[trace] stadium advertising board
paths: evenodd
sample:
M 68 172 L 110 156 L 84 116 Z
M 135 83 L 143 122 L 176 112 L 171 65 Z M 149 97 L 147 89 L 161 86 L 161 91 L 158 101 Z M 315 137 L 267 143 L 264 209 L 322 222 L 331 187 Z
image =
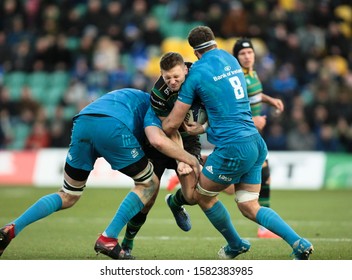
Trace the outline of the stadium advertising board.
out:
M 269 157 L 269 162 L 271 170 L 272 185 L 272 189 L 315 189 L 328 188 L 332 189 L 339 188 L 352 188 L 352 156 L 344 154 L 329 154 L 318 152 L 270 152 Z M 41 187 L 46 187 L 50 186 L 57 187 L 61 185 L 62 181 L 62 175 L 67 149 L 43 149 L 38 151 L 0 151 L 0 186 L 10 186 L 23 185 Z M 133 180 L 119 172 L 112 170 L 109 164 L 103 159 L 98 159 L 88 181 L 89 187 L 133 187 Z M 167 170 L 164 174 L 161 181 L 161 187 L 165 188 L 170 177 L 174 174 L 174 170 Z M 209 154 L 210 150 L 204 150 L 203 154 Z

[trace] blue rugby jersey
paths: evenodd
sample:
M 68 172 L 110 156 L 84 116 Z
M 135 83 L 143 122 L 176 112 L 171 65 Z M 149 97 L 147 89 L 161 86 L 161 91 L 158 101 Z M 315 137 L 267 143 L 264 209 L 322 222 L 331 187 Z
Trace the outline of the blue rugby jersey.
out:
M 145 116 L 144 123 L 144 127 L 153 126 L 160 127 L 158 128 L 162 129 L 162 123 L 158 116 L 157 116 L 155 112 L 152 108 L 151 105 L 147 112 Z
M 75 116 L 91 114 L 100 115 L 104 115 L 116 118 L 125 124 L 133 133 L 138 140 L 142 143 L 145 139 L 144 130 L 144 118 L 150 106 L 150 94 L 140 90 L 129 88 L 117 90 L 108 93 L 95 100 L 84 108 Z
M 231 144 L 245 137 L 257 134 L 258 132 L 252 120 L 252 116 L 246 87 L 246 83 L 243 72 L 237 60 L 230 54 L 224 50 L 214 49 L 203 54 L 202 58 L 193 64 L 179 93 L 178 100 L 190 105 L 197 95 L 203 102 L 207 111 L 209 126 L 207 133 L 208 141 L 217 146 Z

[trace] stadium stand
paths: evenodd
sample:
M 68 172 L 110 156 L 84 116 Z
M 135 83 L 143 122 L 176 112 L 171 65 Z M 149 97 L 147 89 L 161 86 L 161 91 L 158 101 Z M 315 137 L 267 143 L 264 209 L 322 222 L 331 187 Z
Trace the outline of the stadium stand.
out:
M 270 150 L 291 150 L 295 148 L 288 145 L 288 135 L 297 134 L 302 122 L 306 123 L 309 131 L 313 135 L 314 145 L 310 149 L 331 152 L 352 152 L 352 27 L 351 6 L 349 0 L 300 1 L 250 1 L 229 0 L 221 1 L 193 1 L 187 6 L 185 1 L 156 1 L 136 0 L 130 1 L 84 0 L 68 1 L 64 0 L 32 1 L 32 6 L 21 0 L 7 0 L 0 3 L 0 86 L 1 96 L 0 105 L 2 138 L 0 149 L 23 149 L 23 140 L 25 133 L 20 130 L 24 123 L 31 131 L 36 118 L 43 118 L 48 127 L 52 123 L 57 107 L 63 107 L 64 116 L 68 121 L 81 108 L 103 92 L 127 86 L 137 87 L 149 91 L 154 80 L 159 74 L 158 63 L 161 54 L 167 51 L 178 51 L 189 61 L 195 61 L 193 51 L 188 45 L 186 37 L 190 29 L 198 25 L 208 25 L 214 30 L 219 47 L 231 52 L 235 40 L 243 35 L 251 38 L 257 53 L 257 72 L 261 78 L 265 92 L 272 96 L 282 98 L 285 102 L 285 112 L 280 116 L 266 108 L 268 128 L 264 133 Z M 26 86 L 33 100 L 38 102 L 43 110 L 33 111 L 34 119 L 24 120 L 17 107 Z M 107 68 L 106 60 L 111 51 L 117 59 L 111 70 Z M 145 23 L 153 17 L 157 25 L 151 24 L 151 29 L 147 29 Z M 101 40 L 108 46 L 103 52 L 99 50 Z M 238 14 L 237 20 L 230 19 L 232 14 Z M 275 145 L 277 136 L 280 140 L 280 146 Z M 333 141 L 336 145 L 321 145 Z M 323 131 L 332 131 L 328 135 Z M 235 21 L 238 26 L 231 26 Z M 76 93 L 79 98 L 72 98 Z

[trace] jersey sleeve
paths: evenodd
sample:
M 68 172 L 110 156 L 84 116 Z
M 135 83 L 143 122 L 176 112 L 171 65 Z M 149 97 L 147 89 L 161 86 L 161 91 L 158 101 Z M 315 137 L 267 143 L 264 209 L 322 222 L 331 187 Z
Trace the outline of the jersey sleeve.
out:
M 145 116 L 144 121 L 144 128 L 150 126 L 155 126 L 160 128 L 161 130 L 162 128 L 162 123 L 160 119 L 157 116 L 154 111 L 150 106 Z
M 166 117 L 169 113 L 169 109 L 168 111 L 166 100 L 163 93 L 164 90 L 166 85 L 162 77 L 160 76 L 159 78 L 152 88 L 151 92 L 150 93 L 150 98 L 151 106 L 157 116 Z

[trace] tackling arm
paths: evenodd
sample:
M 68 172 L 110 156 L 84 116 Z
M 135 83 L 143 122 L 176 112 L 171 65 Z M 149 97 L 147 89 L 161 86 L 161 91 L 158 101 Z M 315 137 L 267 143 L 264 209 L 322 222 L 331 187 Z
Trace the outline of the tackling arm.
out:
M 182 102 L 177 100 L 172 110 L 168 116 L 164 119 L 162 123 L 162 127 L 166 135 L 170 136 L 174 134 L 179 128 L 184 120 L 189 109 L 190 109 L 191 105 Z
M 145 129 L 145 133 L 151 145 L 158 150 L 164 154 L 181 162 L 183 162 L 191 166 L 195 173 L 198 178 L 200 171 L 200 166 L 198 161 L 196 157 L 192 155 L 180 147 L 179 140 L 182 144 L 182 140 L 179 133 L 174 135 L 179 135 L 179 139 L 176 139 L 177 143 L 166 136 L 164 132 L 160 128 L 156 126 L 146 126 Z

